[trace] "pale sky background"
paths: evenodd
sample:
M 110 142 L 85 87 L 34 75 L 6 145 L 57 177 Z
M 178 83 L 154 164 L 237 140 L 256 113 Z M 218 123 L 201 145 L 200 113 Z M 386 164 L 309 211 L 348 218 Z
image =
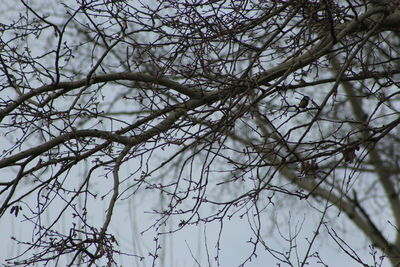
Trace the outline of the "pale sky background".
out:
M 139 198 L 135 197 L 134 201 L 129 204 L 125 201 L 119 203 L 115 211 L 109 232 L 115 234 L 121 249 L 125 252 L 146 256 L 146 261 L 140 262 L 133 258 L 123 256 L 119 262 L 123 266 L 151 266 L 151 259 L 146 255 L 154 249 L 154 233 L 152 229 L 142 235 L 138 233 L 144 230 L 153 222 L 148 214 L 143 214 L 157 204 L 153 197 L 144 194 Z M 208 245 L 212 266 L 217 266 L 214 260 L 216 241 L 220 227 L 217 221 L 206 225 L 190 226 L 172 235 L 167 235 L 165 243 L 161 242 L 162 246 L 167 247 L 166 255 L 173 256 L 165 259 L 164 267 L 181 266 L 199 266 L 190 255 L 192 253 L 199 261 L 201 266 L 208 266 L 203 234 L 206 230 Z M 225 220 L 221 241 L 220 266 L 225 267 L 237 266 L 248 256 L 252 248 L 247 242 L 250 234 L 246 217 L 241 220 L 236 217 L 231 220 Z M 293 202 L 288 200 L 287 207 L 277 214 L 273 210 L 272 205 L 263 214 L 265 220 L 273 219 L 283 223 L 278 224 L 281 228 L 283 235 L 287 230 L 287 219 L 290 213 L 292 230 L 303 222 L 302 231 L 297 238 L 300 260 L 304 257 L 307 242 L 306 238 L 311 239 L 315 230 L 315 225 L 320 219 L 319 215 L 304 201 L 292 209 Z M 10 237 L 15 236 L 20 239 L 30 240 L 32 236 L 28 225 L 21 215 L 16 218 L 11 214 L 7 213 L 0 221 L 0 239 L 3 247 L 0 251 L 0 263 L 4 264 L 4 260 L 23 250 Z M 340 226 L 343 230 L 338 232 L 359 254 L 362 259 L 369 264 L 373 264 L 372 256 L 369 255 L 368 242 L 360 232 L 345 218 L 343 213 L 340 218 L 332 214 L 326 220 L 334 227 Z M 328 266 L 360 266 L 352 259 L 339 250 L 336 244 L 328 236 L 324 227 L 321 227 L 321 234 L 311 251 L 317 250 L 320 256 Z M 245 265 L 249 267 L 286 266 L 270 256 L 260 245 L 256 253 L 258 257 Z M 102 225 L 108 202 L 92 201 L 91 219 L 95 224 Z M 286 245 L 276 228 L 266 239 L 271 247 L 279 250 Z M 1 14 L 10 17 L 13 13 L 17 14 L 19 1 L 2 1 Z M 109 189 L 110 178 L 108 181 L 99 181 L 98 185 L 99 191 Z M 62 221 L 56 226 L 60 229 L 70 229 L 69 221 Z M 81 178 L 84 170 L 80 169 L 69 175 Z M 8 173 L 2 172 L 0 178 L 9 178 Z M 320 266 L 316 260 L 307 266 Z M 13 10 L 3 4 L 12 2 Z M 0 22 L 6 23 L 5 17 L 0 16 Z M 385 259 L 383 266 L 390 266 Z M 57 212 L 48 213 L 49 218 Z M 28 201 L 36 201 L 33 196 Z M 4 141 L 4 131 L 1 137 Z M 0 96 L 4 98 L 4 91 Z M 179 222 L 175 222 L 175 227 Z

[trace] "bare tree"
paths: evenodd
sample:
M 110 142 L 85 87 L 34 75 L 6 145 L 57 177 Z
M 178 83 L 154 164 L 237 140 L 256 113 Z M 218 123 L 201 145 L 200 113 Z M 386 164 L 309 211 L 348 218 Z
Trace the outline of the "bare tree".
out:
M 400 1 L 275 0 L 271 1 L 111 1 L 21 1 L 19 7 L 5 7 L 2 12 L 9 20 L 1 23 L 1 81 L 0 124 L 3 132 L 0 187 L 0 214 L 3 218 L 10 213 L 32 227 L 31 239 L 17 242 L 22 252 L 9 258 L 6 265 L 53 264 L 65 260 L 68 264 L 109 265 L 118 264 L 117 255 L 129 254 L 119 246 L 120 237 L 109 232 L 117 205 L 149 194 L 160 198 L 159 207 L 151 211 L 156 218 L 147 225 L 159 232 L 173 233 L 188 226 L 218 222 L 223 232 L 223 222 L 234 217 L 247 217 L 253 234 L 248 240 L 254 251 L 238 265 L 245 265 L 260 253 L 269 253 L 282 263 L 303 266 L 313 258 L 323 261 L 314 251 L 315 242 L 323 228 L 345 253 L 362 265 L 367 265 L 341 234 L 337 224 L 328 222 L 327 218 L 341 215 L 351 221 L 370 242 L 372 250 L 379 249 L 395 267 L 400 263 L 400 168 L 399 61 Z M 265 239 L 265 224 L 271 211 L 297 201 L 320 213 L 315 222 L 315 233 L 302 257 L 276 250 Z M 106 213 L 101 224 L 89 220 L 98 211 L 90 208 L 91 200 L 106 203 Z M 159 264 L 158 254 L 161 248 L 156 241 L 156 247 L 150 256 L 135 252 L 132 257 L 153 259 L 153 265 Z M 294 251 L 296 234 L 286 239 Z M 63 229 L 57 226 L 61 222 L 68 224 Z M 373 258 L 377 266 L 383 259 Z M 224 250 L 218 243 L 217 251 Z

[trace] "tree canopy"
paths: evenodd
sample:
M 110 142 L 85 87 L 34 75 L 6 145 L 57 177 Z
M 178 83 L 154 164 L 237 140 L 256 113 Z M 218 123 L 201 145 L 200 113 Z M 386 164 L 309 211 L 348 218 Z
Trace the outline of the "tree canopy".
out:
M 234 219 L 247 220 L 249 253 L 236 263 L 244 267 L 262 253 L 270 254 L 280 263 L 296 266 L 325 264 L 315 244 L 322 230 L 348 256 L 361 265 L 390 263 L 394 266 L 400 263 L 400 160 L 399 145 L 400 1 L 279 0 L 267 1 L 170 0 L 156 1 L 124 0 L 28 1 L 22 0 L 17 4 L 9 2 L 1 8 L 0 41 L 0 126 L 2 130 L 2 149 L 0 161 L 0 220 L 18 221 L 29 230 L 28 238 L 12 237 L 18 250 L 7 257 L 6 264 L 28 266 L 36 263 L 91 266 L 118 265 L 121 256 L 150 262 L 154 266 L 163 266 L 158 236 L 171 236 L 189 227 L 216 223 L 221 227 L 213 247 L 215 257 L 206 256 L 208 265 L 224 266 L 218 254 L 225 249 L 219 241 L 224 229 L 224 223 Z M 268 239 L 272 227 L 284 237 L 280 223 L 270 215 L 284 211 L 297 212 L 300 206 L 303 214 L 311 214 L 315 231 L 302 249 L 296 245 L 298 229 L 284 238 L 290 251 L 278 250 Z M 135 208 L 135 216 L 152 214 L 141 234 L 151 229 L 156 233 L 151 253 L 122 245 L 125 235 L 111 230 L 134 211 L 130 203 L 144 203 Z M 364 235 L 364 250 L 380 251 L 385 257 L 361 258 L 358 249 L 348 243 L 341 224 L 336 218 L 348 222 Z M 140 235 L 130 242 L 140 244 Z M 285 220 L 289 233 L 292 222 Z M 203 260 L 192 254 L 193 262 Z

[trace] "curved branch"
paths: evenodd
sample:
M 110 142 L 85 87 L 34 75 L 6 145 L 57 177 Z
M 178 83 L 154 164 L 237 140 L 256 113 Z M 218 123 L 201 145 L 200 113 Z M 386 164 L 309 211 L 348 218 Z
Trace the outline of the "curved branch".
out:
M 119 143 L 124 144 L 128 144 L 130 140 L 126 137 L 111 133 L 106 131 L 94 130 L 75 130 L 75 131 L 64 134 L 56 137 L 47 142 L 33 148 L 28 149 L 19 153 L 6 158 L 0 160 L 0 168 L 3 168 L 12 165 L 16 164 L 16 162 L 27 157 L 39 155 L 69 140 L 82 138 L 89 137 L 93 137 L 100 138 L 108 140 L 112 140 Z

